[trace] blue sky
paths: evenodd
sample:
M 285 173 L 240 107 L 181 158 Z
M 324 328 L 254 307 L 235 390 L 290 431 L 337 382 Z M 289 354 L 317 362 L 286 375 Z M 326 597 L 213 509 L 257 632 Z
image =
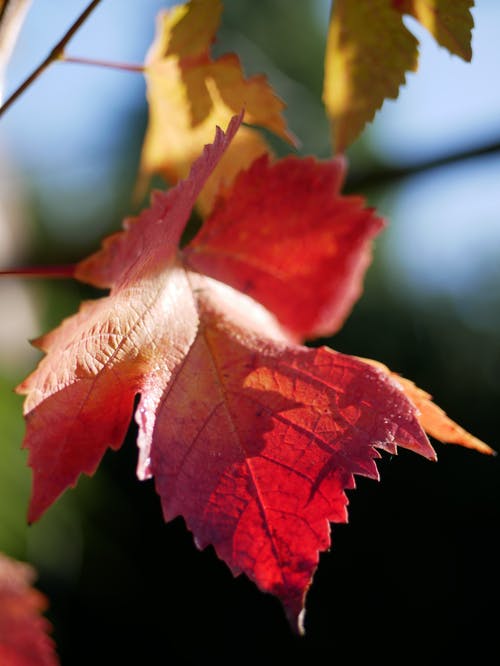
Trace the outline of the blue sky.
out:
M 114 140 L 117 118 L 143 94 L 144 84 L 142 75 L 68 64 L 56 63 L 45 72 L 6 115 L 0 125 L 0 139 L 10 152 L 23 166 L 33 170 L 64 165 L 66 170 L 69 154 L 80 156 L 84 160 L 97 147 Z M 146 0 L 125 3 L 121 0 L 107 0 L 99 5 L 67 46 L 67 55 L 84 56 L 107 60 L 141 63 L 154 34 L 154 20 L 159 9 L 169 4 L 163 0 Z M 88 3 L 87 0 L 67 0 L 57 3 L 57 12 L 54 11 L 54 0 L 34 0 L 7 73 L 6 94 L 17 86 L 46 55 Z

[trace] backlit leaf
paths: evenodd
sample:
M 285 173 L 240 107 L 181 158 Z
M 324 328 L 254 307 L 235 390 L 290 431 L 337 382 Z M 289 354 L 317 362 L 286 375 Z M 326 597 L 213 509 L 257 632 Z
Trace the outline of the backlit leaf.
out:
M 78 279 L 111 290 L 108 296 L 83 304 L 79 312 L 36 342 L 47 354 L 18 390 L 25 394 L 26 440 L 34 480 L 29 516 L 34 521 L 83 473 L 92 475 L 107 449 L 121 447 L 138 396 L 135 418 L 138 426 L 138 478 L 154 477 L 166 520 L 182 515 L 200 548 L 211 544 L 235 574 L 243 572 L 263 590 L 279 596 L 292 625 L 300 630 L 305 597 L 322 551 L 330 547 L 330 523 L 347 521 L 345 490 L 355 488 L 354 475 L 379 478 L 375 461 L 383 450 L 394 454 L 401 446 L 434 460 L 435 454 L 419 422 L 419 413 L 404 389 L 385 369 L 323 347 L 314 350 L 295 343 L 297 337 L 338 325 L 358 293 L 372 238 L 382 223 L 359 197 L 342 197 L 339 192 L 343 174 L 342 161 L 285 158 L 271 166 L 262 157 L 226 192 L 198 236 L 182 251 L 178 241 L 201 189 L 237 130 L 242 117 L 234 117 L 225 135 L 218 129 L 215 140 L 193 165 L 188 178 L 166 193 L 155 193 L 150 209 L 125 222 L 123 231 L 109 238 L 98 252 L 77 266 Z M 340 284 L 322 290 L 321 281 Z

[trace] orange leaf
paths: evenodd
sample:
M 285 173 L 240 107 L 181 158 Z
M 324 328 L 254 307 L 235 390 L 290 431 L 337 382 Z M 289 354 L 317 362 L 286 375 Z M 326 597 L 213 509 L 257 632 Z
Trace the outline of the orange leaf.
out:
M 26 564 L 14 561 L 0 553 L 0 665 L 5 666 L 55 666 L 59 663 L 54 651 L 53 640 L 49 637 L 50 623 L 40 614 L 45 610 L 47 605 L 45 597 L 39 592 L 31 587 L 35 574 L 33 569 Z
M 157 35 L 148 55 L 146 65 L 149 106 L 149 121 L 141 159 L 140 178 L 143 183 L 152 173 L 159 173 L 171 184 L 188 175 L 190 166 L 205 144 L 211 140 L 215 125 L 226 126 L 233 115 L 245 109 L 245 123 L 264 127 L 292 143 L 296 140 L 287 129 L 282 113 L 284 105 L 274 93 L 264 76 L 244 77 L 238 57 L 233 54 L 226 54 L 214 60 L 210 54 L 210 45 L 214 41 L 222 7 L 220 0 L 192 0 L 188 3 L 159 14 Z M 242 127 L 229 150 L 203 189 L 198 204 L 203 213 L 209 212 L 221 185 L 228 186 L 240 170 L 248 167 L 257 156 L 271 152 L 259 130 Z
M 379 362 L 363 358 L 361 360 L 374 366 L 386 373 L 400 385 L 406 395 L 418 410 L 418 419 L 424 430 L 431 436 L 444 443 L 452 443 L 476 450 L 485 454 L 495 454 L 494 450 L 486 444 L 469 433 L 448 417 L 444 411 L 432 402 L 432 396 L 418 387 L 411 381 L 389 370 L 386 366 Z

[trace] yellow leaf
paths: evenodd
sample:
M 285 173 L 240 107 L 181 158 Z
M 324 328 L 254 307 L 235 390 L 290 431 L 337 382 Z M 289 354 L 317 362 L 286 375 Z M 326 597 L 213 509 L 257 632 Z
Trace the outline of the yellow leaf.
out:
M 343 152 L 359 135 L 367 123 L 371 121 L 386 98 L 396 98 L 400 87 L 405 81 L 406 72 L 416 70 L 418 62 L 418 42 L 403 24 L 403 13 L 411 14 L 425 26 L 442 46 L 467 60 L 471 58 L 470 38 L 473 21 L 470 12 L 474 0 L 334 0 L 330 23 L 325 56 L 325 72 L 323 98 L 328 115 L 332 123 L 332 139 L 337 152 Z
M 438 43 L 452 53 L 459 56 L 469 62 L 472 58 L 471 39 L 471 33 L 473 26 L 473 18 L 470 11 L 474 4 L 474 0 L 399 0 L 395 0 L 396 7 L 402 12 L 414 16 L 434 37 Z
M 245 78 L 238 57 L 233 54 L 227 54 L 213 60 L 209 51 L 220 19 L 221 7 L 220 0 L 192 0 L 188 4 L 161 13 L 158 20 L 157 35 L 147 57 L 146 72 L 149 106 L 149 121 L 141 157 L 140 178 L 144 184 L 153 173 L 160 173 L 171 185 L 188 175 L 190 166 L 205 144 L 211 142 L 216 125 L 225 128 L 232 116 L 245 109 L 244 121 L 249 124 L 264 127 L 293 144 L 295 139 L 288 130 L 282 114 L 285 105 L 275 94 L 264 76 Z M 260 131 L 242 126 L 224 158 L 215 170 L 198 200 L 198 207 L 203 214 L 208 213 L 220 188 L 229 186 L 238 172 L 249 167 L 257 156 L 271 152 Z
M 333 140 L 337 152 L 344 152 L 347 146 L 359 135 L 366 123 L 372 120 L 375 113 L 385 99 L 397 97 L 400 85 L 404 83 L 406 71 L 416 69 L 418 55 L 417 41 L 403 25 L 401 14 L 393 9 L 392 0 L 335 0 L 331 18 L 325 58 L 324 102 L 333 126 Z
M 164 55 L 177 55 L 183 58 L 194 57 L 208 52 L 213 42 L 219 25 L 222 12 L 222 0 L 191 0 L 191 2 L 176 7 L 172 13 L 173 22 L 171 31 L 167 29 L 159 32 L 157 37 L 160 48 L 162 43 L 168 47 L 157 55 L 161 58 Z

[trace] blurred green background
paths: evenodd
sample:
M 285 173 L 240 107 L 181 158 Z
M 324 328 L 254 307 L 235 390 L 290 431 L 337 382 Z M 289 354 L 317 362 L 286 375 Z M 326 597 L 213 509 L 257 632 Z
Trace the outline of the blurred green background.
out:
M 76 310 L 81 299 L 94 296 L 90 290 L 71 281 L 26 281 L 7 279 L 0 282 L 0 551 L 34 564 L 39 573 L 38 586 L 50 597 L 49 615 L 63 666 L 135 662 L 141 664 L 333 663 L 342 657 L 365 657 L 370 664 L 396 658 L 455 658 L 488 653 L 498 629 L 500 492 L 498 460 L 436 442 L 439 463 L 433 464 L 406 453 L 381 459 L 381 484 L 362 479 L 350 497 L 350 524 L 332 527 L 332 551 L 324 554 L 307 599 L 306 637 L 292 635 L 278 602 L 241 577 L 235 580 L 210 548 L 199 553 L 180 519 L 165 526 L 152 482 L 138 483 L 133 427 L 121 451 L 107 455 L 97 474 L 63 496 L 35 526 L 25 526 L 30 479 L 25 452 L 20 449 L 23 435 L 22 400 L 12 389 L 35 365 L 38 355 L 27 343 Z M 388 220 L 388 228 L 377 241 L 363 296 L 341 332 L 331 339 L 314 341 L 347 353 L 378 359 L 434 395 L 437 403 L 474 434 L 500 450 L 497 413 L 500 390 L 500 144 L 500 93 L 498 85 L 500 7 L 494 0 L 477 0 L 473 63 L 463 63 L 435 45 L 413 20 L 407 23 L 422 42 L 420 71 L 410 77 L 397 102 L 387 102 L 376 120 L 349 152 L 350 169 L 345 191 L 361 192 Z M 3 266 L 68 263 L 84 257 L 132 211 L 131 197 L 147 115 L 142 76 L 57 63 L 36 82 L 0 122 L 0 258 Z M 321 101 L 323 59 L 329 6 L 319 0 L 230 0 L 215 52 L 238 51 L 248 74 L 265 72 L 288 105 L 286 113 L 291 129 L 303 141 L 299 153 L 330 156 L 329 131 Z M 104 0 L 67 48 L 71 55 L 140 63 L 153 37 L 155 14 L 169 3 L 158 0 Z M 87 3 L 80 1 L 35 0 L 8 71 L 7 93 L 41 60 Z M 290 149 L 275 141 L 278 154 Z

